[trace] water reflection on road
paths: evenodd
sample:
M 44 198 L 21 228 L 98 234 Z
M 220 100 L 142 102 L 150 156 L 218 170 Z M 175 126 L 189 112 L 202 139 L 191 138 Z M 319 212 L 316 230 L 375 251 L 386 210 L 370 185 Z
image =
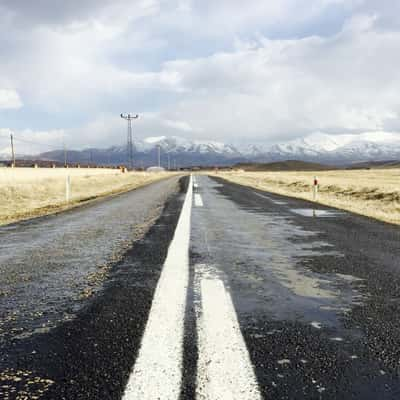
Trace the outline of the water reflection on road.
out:
M 320 326 L 341 326 L 340 318 L 351 309 L 352 305 L 361 303 L 364 297 L 357 288 L 363 283 L 354 276 L 332 273 L 318 273 L 306 268 L 300 264 L 300 260 L 323 257 L 339 258 L 343 255 L 329 243 L 318 239 L 318 232 L 308 231 L 295 224 L 288 213 L 267 212 L 255 207 L 242 207 L 218 191 L 219 185 L 214 181 L 205 177 L 200 177 L 198 190 L 204 200 L 204 207 L 194 209 L 192 234 L 192 247 L 194 252 L 200 254 L 208 254 L 205 261 L 214 272 L 223 278 L 231 290 L 238 313 L 256 315 L 258 313 L 282 320 L 300 320 Z

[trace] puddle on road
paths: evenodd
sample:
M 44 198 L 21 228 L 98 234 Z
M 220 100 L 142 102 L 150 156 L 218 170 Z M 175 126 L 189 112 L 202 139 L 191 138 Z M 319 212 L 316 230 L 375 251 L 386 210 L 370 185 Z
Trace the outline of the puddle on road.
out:
M 294 269 L 288 269 L 284 271 L 278 268 L 275 272 L 280 279 L 281 284 L 285 287 L 289 289 L 298 296 L 316 298 L 334 299 L 337 295 L 336 291 L 329 288 L 330 281 L 321 277 L 317 277 L 314 273 L 312 276 L 307 276 L 304 271 L 298 271 Z
M 314 326 L 327 327 L 341 326 L 341 319 L 354 305 L 363 303 L 365 297 L 359 290 L 362 284 L 360 278 L 334 273 L 316 273 L 301 265 L 299 261 L 313 259 L 317 263 L 320 256 L 336 258 L 344 257 L 332 245 L 319 239 L 319 232 L 308 231 L 297 225 L 291 216 L 262 210 L 240 206 L 218 191 L 212 180 L 203 177 L 201 181 L 204 203 L 213 205 L 208 208 L 194 210 L 192 222 L 192 249 L 195 253 L 202 254 L 205 262 L 218 268 L 222 278 L 231 289 L 233 300 L 239 314 L 250 315 L 265 314 L 275 319 L 303 321 Z
M 318 209 L 304 208 L 306 209 L 290 209 L 290 211 L 294 213 L 302 216 L 311 217 L 317 217 L 321 218 L 328 217 L 335 217 L 339 216 L 344 215 L 344 213 L 339 211 L 324 210 Z

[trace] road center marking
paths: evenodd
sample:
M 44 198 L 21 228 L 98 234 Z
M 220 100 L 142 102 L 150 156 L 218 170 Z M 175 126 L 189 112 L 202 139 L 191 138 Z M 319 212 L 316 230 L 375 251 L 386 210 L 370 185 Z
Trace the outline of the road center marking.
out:
M 188 284 L 188 276 L 190 229 L 190 223 L 193 191 L 192 186 L 192 177 L 190 178 L 188 189 L 173 239 L 169 247 L 167 256 L 157 285 L 138 356 L 124 393 L 123 400 L 152 400 L 157 399 L 174 400 L 179 399 L 182 375 L 183 341 L 186 296 Z
M 195 195 L 194 193 L 194 202 L 196 207 L 203 207 L 203 201 L 201 195 L 196 193 Z
M 198 310 L 198 338 L 199 353 L 196 395 L 197 400 L 261 400 L 257 382 L 246 346 L 239 325 L 231 298 L 222 281 L 218 279 L 206 277 L 200 280 L 201 309 Z

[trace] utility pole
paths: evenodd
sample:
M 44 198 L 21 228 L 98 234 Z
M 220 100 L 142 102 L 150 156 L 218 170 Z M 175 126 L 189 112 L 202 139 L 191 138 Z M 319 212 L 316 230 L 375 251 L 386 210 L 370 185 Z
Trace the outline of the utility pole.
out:
M 158 167 L 161 167 L 161 145 L 158 145 Z
M 71 180 L 70 175 L 67 175 L 66 178 L 66 193 L 65 191 L 66 197 L 66 202 L 69 203 L 71 196 Z
M 12 154 L 12 162 L 11 166 L 14 167 L 15 167 L 16 163 L 15 164 L 15 159 L 14 144 L 13 135 L 14 134 L 10 133 L 11 148 Z
M 168 172 L 170 169 L 170 155 L 168 152 Z
M 139 118 L 139 115 L 135 114 L 136 115 L 129 113 L 121 113 L 120 116 L 128 122 L 127 141 L 127 156 L 129 165 L 132 170 L 133 168 L 133 148 L 132 129 L 132 120 L 135 119 Z
M 67 149 L 65 143 L 64 144 L 64 166 L 66 169 L 67 165 Z

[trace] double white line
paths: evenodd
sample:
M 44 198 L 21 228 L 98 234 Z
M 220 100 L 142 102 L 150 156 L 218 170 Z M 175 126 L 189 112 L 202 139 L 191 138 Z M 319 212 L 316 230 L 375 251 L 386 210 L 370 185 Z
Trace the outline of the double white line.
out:
M 149 399 L 178 400 L 181 391 L 185 308 L 189 270 L 190 221 L 193 198 L 193 189 L 191 176 L 185 200 L 173 239 L 171 243 L 155 293 L 138 356 L 123 396 L 123 400 L 144 400 Z M 200 280 L 201 292 L 201 309 L 198 313 L 199 359 L 197 382 L 197 398 L 210 400 L 229 399 L 257 400 L 261 398 L 245 344 L 239 326 L 230 296 L 220 280 L 209 278 Z

